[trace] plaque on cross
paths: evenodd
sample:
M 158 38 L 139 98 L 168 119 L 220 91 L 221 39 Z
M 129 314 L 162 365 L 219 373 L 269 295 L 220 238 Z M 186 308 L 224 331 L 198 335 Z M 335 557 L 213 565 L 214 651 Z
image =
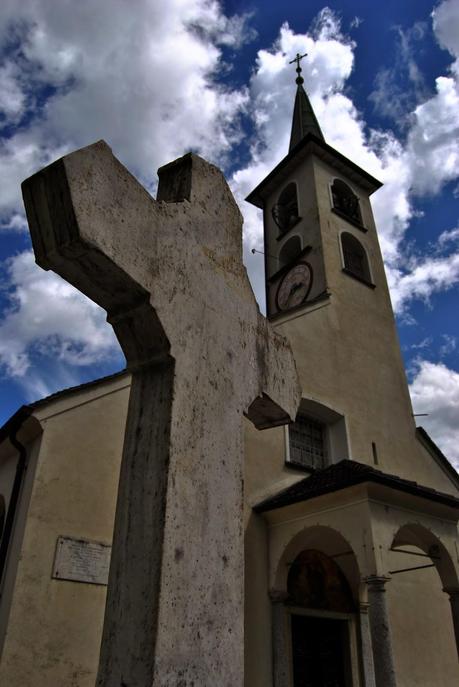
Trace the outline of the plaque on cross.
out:
M 240 212 L 220 171 L 191 153 L 160 169 L 157 200 L 153 199 L 101 141 L 56 161 L 24 182 L 23 193 L 37 264 L 53 270 L 106 310 L 133 375 L 119 486 L 108 593 L 97 684 L 104 687 L 243 686 L 243 414 L 260 429 L 286 423 L 295 418 L 300 392 L 292 350 L 260 313 L 242 263 L 242 222 Z

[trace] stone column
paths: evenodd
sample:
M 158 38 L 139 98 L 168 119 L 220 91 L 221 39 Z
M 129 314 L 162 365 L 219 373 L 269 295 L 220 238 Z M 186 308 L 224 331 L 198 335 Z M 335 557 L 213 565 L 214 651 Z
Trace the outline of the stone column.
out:
M 451 604 L 453 624 L 458 655 L 459 655 L 459 588 L 444 588 L 443 591 L 449 595 L 450 604 Z
M 369 611 L 369 619 L 374 666 L 376 687 L 396 687 L 396 681 L 390 627 L 385 592 L 385 584 L 391 578 L 380 576 L 370 576 L 365 579 L 368 589 Z
M 362 664 L 363 680 L 364 687 L 376 687 L 375 674 L 370 625 L 368 612 L 369 604 L 361 601 L 359 609 L 360 633 L 360 643 Z
M 272 606 L 272 640 L 273 662 L 273 687 L 289 687 L 289 662 L 285 603 L 287 596 L 286 592 L 271 590 L 270 595 Z

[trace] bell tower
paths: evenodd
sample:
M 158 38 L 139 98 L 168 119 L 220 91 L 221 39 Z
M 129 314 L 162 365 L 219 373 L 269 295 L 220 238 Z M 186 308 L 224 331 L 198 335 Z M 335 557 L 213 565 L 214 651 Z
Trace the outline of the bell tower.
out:
M 415 426 L 385 273 L 369 196 L 382 186 L 378 180 L 326 143 L 304 87 L 300 64 L 302 55 L 296 55 L 297 84 L 289 153 L 249 195 L 247 201 L 263 210 L 267 316 L 292 345 L 309 414 L 316 419 L 314 407 L 330 408 L 342 419 L 338 447 L 330 451 L 328 461 L 334 462 L 348 457 L 409 475 L 408 456 L 417 454 L 414 438 Z

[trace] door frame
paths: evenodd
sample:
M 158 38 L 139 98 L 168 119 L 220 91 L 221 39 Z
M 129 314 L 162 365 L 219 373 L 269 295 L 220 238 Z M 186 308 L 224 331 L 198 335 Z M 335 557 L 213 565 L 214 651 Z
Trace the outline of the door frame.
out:
M 287 625 L 288 631 L 287 638 L 289 676 L 289 686 L 294 687 L 293 677 L 293 651 L 292 642 L 291 615 L 301 615 L 323 619 L 340 620 L 346 622 L 347 640 L 347 650 L 345 653 L 345 667 L 347 687 L 361 687 L 359 668 L 357 630 L 357 618 L 355 613 L 346 613 L 292 606 L 285 606 Z

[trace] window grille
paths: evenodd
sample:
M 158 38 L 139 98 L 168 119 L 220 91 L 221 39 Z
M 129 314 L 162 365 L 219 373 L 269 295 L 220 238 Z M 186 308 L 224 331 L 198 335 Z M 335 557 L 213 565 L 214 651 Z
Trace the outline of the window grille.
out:
M 325 467 L 326 452 L 324 438 L 324 428 L 322 424 L 304 416 L 298 416 L 295 422 L 289 426 L 290 461 L 301 465 L 315 469 L 320 469 Z

